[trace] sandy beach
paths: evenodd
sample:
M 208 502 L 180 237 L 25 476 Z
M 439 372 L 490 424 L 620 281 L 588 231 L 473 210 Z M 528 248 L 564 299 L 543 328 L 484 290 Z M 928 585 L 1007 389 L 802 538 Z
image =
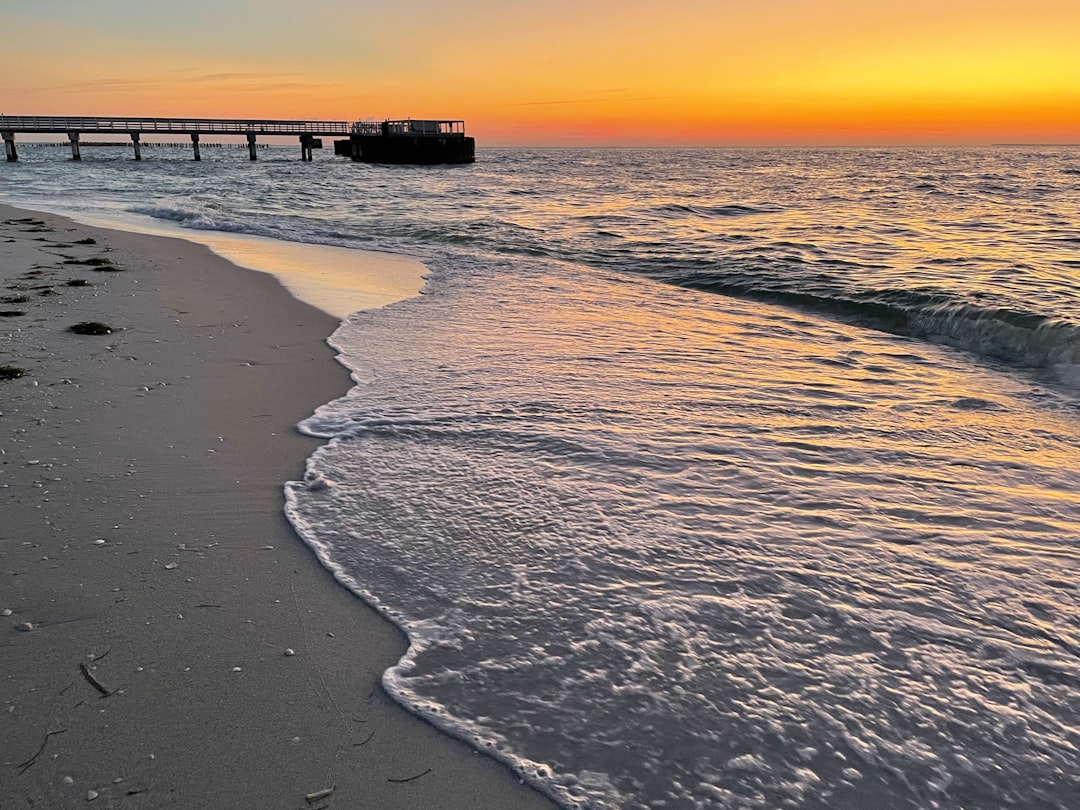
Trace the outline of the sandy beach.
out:
M 0 366 L 9 367 L 0 383 L 0 612 L 0 807 L 291 808 L 552 808 L 507 769 L 400 709 L 379 688 L 380 675 L 406 648 L 403 635 L 335 582 L 293 532 L 282 513 L 282 484 L 299 478 L 317 442 L 296 432 L 295 424 L 351 385 L 325 341 L 338 321 L 288 294 L 276 277 L 234 266 L 192 242 L 83 226 L 57 216 L 0 206 Z M 106 334 L 75 334 L 69 327 L 86 321 L 107 324 Z

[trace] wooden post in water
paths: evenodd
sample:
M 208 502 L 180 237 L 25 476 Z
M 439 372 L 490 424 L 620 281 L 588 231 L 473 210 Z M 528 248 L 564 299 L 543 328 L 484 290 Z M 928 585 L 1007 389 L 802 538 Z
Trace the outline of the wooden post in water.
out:
M 249 158 L 252 162 L 257 160 L 256 143 L 256 133 L 248 133 L 247 138 L 249 153 Z
M 131 132 L 131 138 L 134 150 L 135 161 L 141 161 L 141 154 L 140 133 L 136 132 Z
M 3 139 L 5 147 L 6 158 L 8 162 L 17 162 L 18 156 L 15 141 L 15 132 L 5 131 L 0 134 Z
M 69 132 L 68 134 L 73 161 L 81 161 L 80 140 L 79 142 L 80 133 L 76 132 Z
M 308 162 L 313 160 L 313 137 L 309 134 L 300 134 L 301 154 L 302 161 Z
M 201 161 L 199 133 L 191 133 L 190 137 L 193 145 L 194 159 L 196 161 Z

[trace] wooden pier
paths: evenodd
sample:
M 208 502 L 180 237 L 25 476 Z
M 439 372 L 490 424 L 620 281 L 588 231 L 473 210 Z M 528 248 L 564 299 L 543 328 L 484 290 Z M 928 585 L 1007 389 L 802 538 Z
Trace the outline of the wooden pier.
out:
M 188 135 L 192 145 L 194 160 L 201 160 L 200 138 L 205 135 L 238 135 L 246 138 L 250 160 L 257 161 L 257 137 L 262 136 L 291 136 L 299 138 L 302 161 L 311 161 L 313 149 L 322 148 L 322 137 L 343 137 L 349 148 L 336 151 L 358 161 L 397 163 L 464 163 L 474 161 L 474 140 L 464 136 L 464 121 L 406 120 L 375 122 L 318 121 L 249 119 L 223 119 L 33 116 L 0 116 L 0 136 L 3 140 L 7 162 L 18 161 L 16 134 L 67 134 L 73 160 L 81 161 L 80 137 L 89 134 L 127 135 L 133 147 L 135 160 L 142 160 L 142 135 Z

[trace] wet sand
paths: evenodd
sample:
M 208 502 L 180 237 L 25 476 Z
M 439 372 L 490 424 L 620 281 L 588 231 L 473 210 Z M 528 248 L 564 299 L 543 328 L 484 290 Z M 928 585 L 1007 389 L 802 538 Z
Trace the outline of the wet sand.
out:
M 349 388 L 350 379 L 325 342 L 337 319 L 293 297 L 274 276 L 237 267 L 194 242 L 81 226 L 59 216 L 0 207 L 0 365 L 25 369 L 25 376 L 0 381 L 0 779 L 0 807 L 133 807 L 552 808 L 506 769 L 400 709 L 379 688 L 380 674 L 400 656 L 406 644 L 401 633 L 336 583 L 295 535 L 282 513 L 282 483 L 299 477 L 317 442 L 296 432 L 296 423 Z M 86 320 L 108 324 L 112 333 L 80 336 L 67 329 Z

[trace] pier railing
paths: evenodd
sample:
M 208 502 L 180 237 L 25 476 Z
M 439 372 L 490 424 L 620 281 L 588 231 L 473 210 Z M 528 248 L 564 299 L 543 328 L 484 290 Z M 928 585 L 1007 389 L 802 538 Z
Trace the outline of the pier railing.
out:
M 370 121 L 359 121 L 351 125 L 351 134 L 370 136 L 404 136 L 408 135 L 417 136 L 457 136 L 464 137 L 465 127 L 463 120 L 445 120 L 403 119 L 402 120 Z
M 266 135 L 350 135 L 352 123 L 343 121 L 322 121 L 243 119 L 95 117 L 43 116 L 0 116 L 0 131 L 31 133 L 62 133 L 77 132 L 85 134 L 101 132 L 110 133 L 143 133 Z

